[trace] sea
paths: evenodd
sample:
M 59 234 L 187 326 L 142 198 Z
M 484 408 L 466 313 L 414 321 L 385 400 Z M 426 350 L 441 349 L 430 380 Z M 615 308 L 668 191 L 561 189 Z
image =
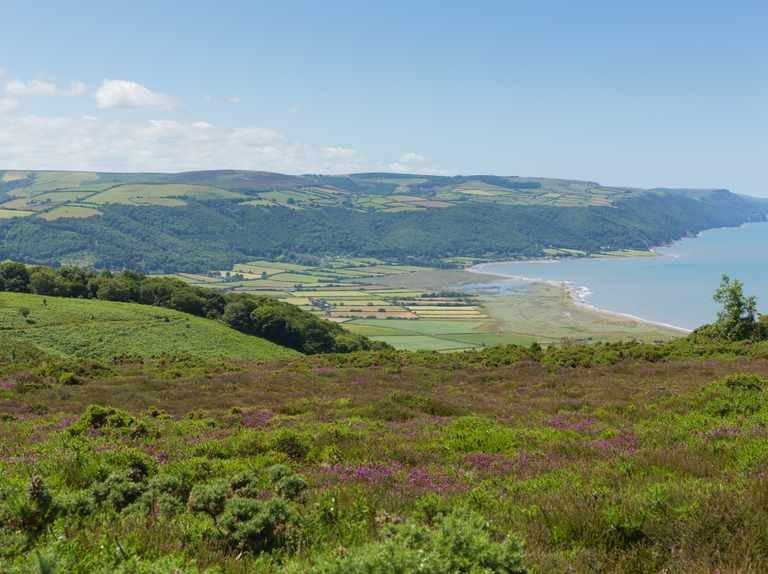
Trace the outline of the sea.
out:
M 768 314 L 768 223 L 752 223 L 736 228 L 724 228 L 709 230 L 655 250 L 656 257 L 618 257 L 574 258 L 487 263 L 475 266 L 474 271 L 501 276 L 497 285 L 486 285 L 484 290 L 496 288 L 496 292 L 514 292 L 532 282 L 564 284 L 579 302 L 604 310 L 685 329 L 693 329 L 716 319 L 718 304 L 712 299 L 724 273 L 743 282 L 746 295 L 758 296 L 758 309 Z

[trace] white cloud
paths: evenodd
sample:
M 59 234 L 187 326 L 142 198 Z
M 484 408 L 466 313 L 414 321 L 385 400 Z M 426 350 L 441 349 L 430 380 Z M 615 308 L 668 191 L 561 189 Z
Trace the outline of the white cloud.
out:
M 323 157 L 327 159 L 350 159 L 356 157 L 359 153 L 355 150 L 350 148 L 329 146 L 331 147 L 323 147 L 320 151 Z
M 220 127 L 203 121 L 185 122 L 165 119 L 145 120 L 119 120 L 95 116 L 73 117 L 47 117 L 16 113 L 9 115 L 0 124 L 0 165 L 16 169 L 59 169 L 113 171 L 177 171 L 234 168 L 296 173 L 344 173 L 379 169 L 383 166 L 368 163 L 351 149 L 330 146 L 321 148 L 289 140 L 279 130 L 257 126 L 233 128 Z
M 241 103 L 241 98 L 238 96 L 231 96 L 226 98 L 226 101 L 232 104 L 237 104 Z
M 28 82 L 24 82 L 19 80 L 11 80 L 6 84 L 5 89 L 6 93 L 12 96 L 24 97 L 27 96 L 49 96 L 54 97 L 61 96 L 68 97 L 81 96 L 85 94 L 87 90 L 86 84 L 79 82 L 71 82 L 68 88 L 59 87 L 57 84 L 51 82 L 39 80 L 32 80 Z
M 424 164 L 428 159 L 424 156 L 414 152 L 404 153 L 399 159 L 399 162 L 405 164 Z
M 387 166 L 389 170 L 394 172 L 413 173 L 428 175 L 443 175 L 445 171 L 431 167 L 429 159 L 425 156 L 414 152 L 409 152 L 401 155 L 398 161 L 390 163 Z
M 169 109 L 173 107 L 173 100 L 168 96 L 155 92 L 144 86 L 135 82 L 124 80 L 107 80 L 103 81 L 94 96 L 99 108 L 103 109 L 116 108 L 138 108 L 149 107 Z
M 15 110 L 18 106 L 18 101 L 12 98 L 4 97 L 0 97 L 0 113 L 4 113 Z

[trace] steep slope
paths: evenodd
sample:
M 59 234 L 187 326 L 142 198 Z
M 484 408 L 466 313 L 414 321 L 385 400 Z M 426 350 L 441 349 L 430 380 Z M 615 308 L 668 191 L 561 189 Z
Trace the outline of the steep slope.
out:
M 260 338 L 240 333 L 219 322 L 167 309 L 130 303 L 55 297 L 16 293 L 0 293 L 0 346 L 10 346 L 13 341 L 30 343 L 47 353 L 70 357 L 108 358 L 120 355 L 154 356 L 166 353 L 183 353 L 201 357 L 225 357 L 258 360 L 287 358 L 300 355 L 295 351 L 282 347 Z

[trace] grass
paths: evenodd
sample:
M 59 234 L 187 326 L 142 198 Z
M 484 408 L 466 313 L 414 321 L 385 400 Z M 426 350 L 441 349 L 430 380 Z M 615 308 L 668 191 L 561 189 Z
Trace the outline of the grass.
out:
M 5 341 L 11 340 L 28 342 L 49 353 L 62 356 L 97 358 L 103 359 L 119 355 L 156 356 L 165 353 L 188 353 L 203 357 L 227 357 L 252 360 L 291 357 L 297 353 L 259 338 L 242 334 L 218 322 L 162 308 L 126 303 L 51 297 L 26 294 L 0 293 L 0 337 Z
M 444 338 L 422 335 L 409 335 L 402 333 L 394 335 L 373 336 L 374 340 L 381 341 L 389 344 L 400 350 L 413 351 L 456 351 L 469 349 L 474 347 L 474 345 L 453 340 L 449 338 Z
M 768 349 L 765 344 L 695 347 L 674 343 L 666 346 L 563 347 L 535 356 L 514 348 L 460 354 L 394 353 L 302 357 L 274 363 L 182 360 L 127 361 L 82 369 L 79 384 L 61 384 L 52 374 L 72 365 L 25 355 L 24 348 L 0 348 L 0 571 L 38 573 L 40 557 L 73 574 L 107 571 L 245 573 L 395 572 L 391 569 L 335 570 L 387 540 L 389 528 L 403 523 L 429 529 L 446 514 L 479 515 L 497 542 L 511 535 L 524 541 L 524 563 L 531 572 L 646 574 L 659 572 L 714 573 L 768 571 L 768 519 L 764 479 L 768 464 L 764 422 L 768 416 Z M 276 539 L 262 528 L 245 542 L 236 535 L 250 505 L 262 512 L 271 500 L 282 500 L 285 510 Z M 242 513 L 215 517 L 193 510 L 218 481 L 251 503 L 239 503 Z M 279 462 L 281 476 L 303 476 L 306 486 L 295 496 L 276 493 L 267 476 Z M 88 408 L 97 403 L 125 411 Z M 449 574 L 466 570 L 443 568 Z

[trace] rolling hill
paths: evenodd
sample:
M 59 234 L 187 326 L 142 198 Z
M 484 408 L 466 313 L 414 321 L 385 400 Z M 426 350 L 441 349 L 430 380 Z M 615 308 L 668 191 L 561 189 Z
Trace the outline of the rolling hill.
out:
M 478 175 L 448 177 L 381 173 L 294 176 L 263 172 L 211 171 L 172 174 L 0 171 L 0 257 L 45 264 L 79 263 L 108 268 L 131 268 L 154 272 L 203 271 L 257 258 L 328 256 L 376 257 L 390 262 L 447 265 L 455 257 L 493 258 L 538 257 L 553 249 L 575 249 L 588 254 L 620 249 L 645 249 L 706 229 L 765 219 L 768 203 L 720 189 L 699 190 L 643 189 L 605 186 L 587 181 Z
M 130 303 L 45 296 L 29 294 L 0 292 L 0 346 L 10 346 L 15 342 L 29 343 L 47 354 L 66 357 L 105 359 L 121 355 L 147 357 L 178 353 L 207 358 L 222 357 L 256 360 L 288 358 L 298 356 L 297 352 L 257 337 L 240 333 L 219 322 L 164 308 Z

